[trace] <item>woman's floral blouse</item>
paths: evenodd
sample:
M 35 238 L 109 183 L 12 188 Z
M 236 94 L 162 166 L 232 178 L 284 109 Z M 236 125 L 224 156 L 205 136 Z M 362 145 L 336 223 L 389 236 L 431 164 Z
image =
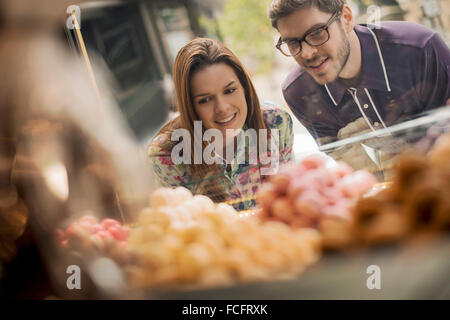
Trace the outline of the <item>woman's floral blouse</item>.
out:
M 231 170 L 226 168 L 226 164 L 222 164 L 223 170 L 223 174 L 205 178 L 206 179 L 213 179 L 215 187 L 220 186 L 228 197 L 228 201 L 232 201 L 236 210 L 244 210 L 250 208 L 256 204 L 254 199 L 237 202 L 239 199 L 254 198 L 265 176 L 261 174 L 261 166 L 248 163 L 248 147 L 242 147 L 238 147 L 234 160 L 239 159 L 240 154 L 245 153 L 245 163 L 238 164 L 236 160 L 231 163 Z M 199 180 L 194 181 L 189 174 L 185 164 L 181 164 L 175 165 L 171 159 L 171 152 L 172 148 L 178 141 L 166 143 L 169 138 L 167 135 L 158 134 L 152 141 L 148 149 L 148 153 L 153 166 L 154 171 L 158 177 L 162 185 L 168 187 L 183 186 L 189 188 L 194 194 L 203 193 L 199 189 Z M 275 104 L 264 102 L 261 107 L 264 119 L 267 129 L 278 129 L 280 134 L 279 139 L 279 166 L 287 162 L 293 160 L 292 145 L 293 147 L 293 124 L 290 115 Z M 159 145 L 167 145 L 166 149 L 159 147 Z M 273 134 L 273 131 L 268 130 L 268 135 Z M 270 137 L 268 137 L 269 145 L 270 147 Z

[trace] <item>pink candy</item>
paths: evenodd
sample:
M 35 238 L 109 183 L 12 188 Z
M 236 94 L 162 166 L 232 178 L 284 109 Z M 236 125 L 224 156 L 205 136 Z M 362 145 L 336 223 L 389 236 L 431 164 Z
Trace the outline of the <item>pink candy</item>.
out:
M 374 176 L 368 172 L 364 170 L 359 170 L 350 175 L 345 176 L 338 182 L 337 187 L 341 190 L 342 194 L 348 197 L 354 198 L 367 191 L 377 182 Z
M 127 235 L 126 231 L 124 231 L 122 227 L 118 226 L 113 226 L 108 229 L 109 234 L 113 236 L 116 240 L 123 241 L 127 239 Z
M 104 219 L 101 223 L 102 227 L 106 229 L 110 229 L 108 228 L 115 226 L 120 226 L 120 223 L 117 221 L 116 220 L 107 218 L 108 219 Z
M 274 216 L 285 222 L 289 222 L 290 220 L 294 215 L 295 214 L 293 209 L 288 199 L 284 198 L 278 198 L 273 202 L 271 206 Z
M 337 180 L 338 180 L 349 174 L 353 173 L 353 169 L 348 165 L 345 163 L 341 161 L 338 161 L 335 165 L 328 169 L 330 173 L 336 181 Z
M 303 159 L 300 165 L 304 168 L 308 170 L 320 168 L 325 166 L 325 160 L 322 156 L 314 154 L 306 157 Z
M 338 162 L 328 169 L 325 159 L 319 155 L 312 155 L 307 157 L 298 165 L 289 165 L 282 168 L 279 174 L 271 177 L 261 190 L 259 204 L 263 210 L 265 219 L 283 221 L 294 227 L 316 227 L 321 217 L 330 215 L 346 219 L 350 219 L 350 211 L 353 204 L 359 196 L 370 189 L 377 182 L 374 176 L 368 172 L 363 170 L 354 172 L 350 166 L 343 162 Z
M 304 215 L 313 218 L 318 217 L 324 204 L 325 200 L 321 194 L 313 189 L 305 191 L 297 197 L 294 201 L 294 205 L 297 215 Z
M 124 246 L 122 243 L 127 241 L 130 229 L 121 225 L 119 221 L 113 219 L 107 218 L 100 222 L 95 217 L 89 216 L 82 216 L 78 221 L 71 224 L 65 231 L 58 229 L 56 234 L 61 245 L 66 246 L 70 244 L 72 240 L 82 238 L 87 239 L 92 244 L 100 248 L 104 248 L 104 241 L 108 242 L 115 241 L 120 242 L 122 247 Z
M 323 215 L 328 216 L 334 216 L 339 217 L 345 219 L 350 219 L 350 215 L 349 204 L 344 202 L 341 202 L 334 205 L 329 205 L 322 208 Z

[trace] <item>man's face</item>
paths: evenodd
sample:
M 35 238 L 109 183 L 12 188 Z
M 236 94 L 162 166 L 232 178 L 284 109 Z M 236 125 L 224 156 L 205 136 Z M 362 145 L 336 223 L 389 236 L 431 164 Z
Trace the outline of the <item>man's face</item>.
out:
M 294 57 L 298 64 L 306 70 L 314 79 L 317 83 L 322 85 L 334 81 L 339 75 L 347 62 L 350 52 L 350 46 L 349 41 L 339 18 L 329 25 L 328 31 L 330 36 L 328 41 L 319 46 L 311 46 L 304 41 L 301 43 L 302 51 Z M 302 38 L 309 32 L 325 25 L 333 14 L 324 12 L 314 7 L 297 10 L 288 16 L 279 19 L 278 23 L 278 27 L 282 40 L 294 38 Z

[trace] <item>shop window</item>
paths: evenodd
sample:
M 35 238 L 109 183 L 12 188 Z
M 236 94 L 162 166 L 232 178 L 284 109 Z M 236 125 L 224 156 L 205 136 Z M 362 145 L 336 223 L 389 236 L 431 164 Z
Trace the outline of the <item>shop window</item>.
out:
M 82 9 L 82 16 L 81 33 L 91 60 L 94 64 L 101 59 L 114 77 L 116 84 L 114 92 L 121 109 L 138 139 L 148 140 L 154 132 L 165 121 L 168 107 L 166 105 L 165 93 L 162 84 L 162 75 L 155 57 L 155 50 L 159 50 L 149 39 L 148 32 L 142 18 L 141 8 L 138 2 Z

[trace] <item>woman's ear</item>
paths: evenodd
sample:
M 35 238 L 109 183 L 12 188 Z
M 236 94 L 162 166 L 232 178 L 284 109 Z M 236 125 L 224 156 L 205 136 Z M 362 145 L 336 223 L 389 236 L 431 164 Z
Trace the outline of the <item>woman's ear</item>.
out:
M 346 32 L 346 33 L 350 33 L 354 28 L 354 25 L 353 14 L 350 7 L 346 4 L 345 4 L 342 10 L 341 17 L 341 21 Z

